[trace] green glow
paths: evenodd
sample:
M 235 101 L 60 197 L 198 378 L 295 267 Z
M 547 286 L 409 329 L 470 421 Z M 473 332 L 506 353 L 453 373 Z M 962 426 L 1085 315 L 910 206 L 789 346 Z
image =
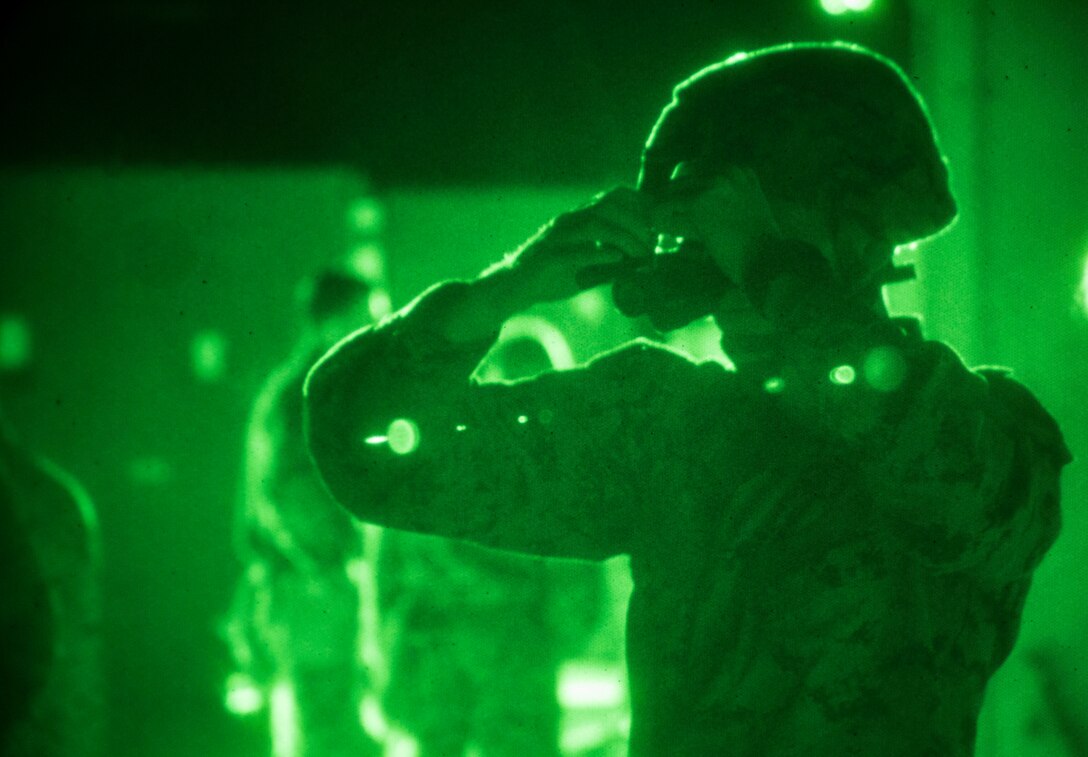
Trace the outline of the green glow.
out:
M 562 665 L 558 674 L 557 687 L 557 697 L 562 706 L 568 709 L 618 707 L 622 705 L 626 695 L 624 673 L 620 666 L 582 662 L 569 662 Z
M 25 318 L 18 316 L 8 316 L 0 317 L 0 370 L 13 370 L 25 367 L 30 362 L 31 348 L 31 336 L 29 326 Z
M 458 424 L 455 428 L 456 431 L 462 432 L 466 430 L 467 430 L 467 426 L 464 424 Z
M 770 377 L 763 384 L 764 391 L 770 394 L 777 394 L 782 392 L 785 387 L 785 381 L 780 377 Z
M 518 416 L 517 420 L 519 424 L 526 424 L 528 421 L 528 416 L 524 415 L 519 415 L 521 416 Z
M 674 236 L 662 233 L 658 235 L 658 239 L 654 250 L 655 254 L 671 254 L 678 253 L 685 239 L 681 236 Z M 679 168 L 685 164 L 681 163 L 674 171 L 674 178 Z
M 575 312 L 588 321 L 595 323 L 602 322 L 609 309 L 609 302 L 601 291 L 593 289 L 582 292 L 573 298 L 571 304 Z
M 380 321 L 392 312 L 392 302 L 388 293 L 383 289 L 374 289 L 369 293 L 368 300 L 368 311 L 371 317 L 375 321 Z
M 226 358 L 227 342 L 225 337 L 217 330 L 207 330 L 194 335 L 190 347 L 192 368 L 198 379 L 210 383 L 222 380 L 226 371 Z
M 836 367 L 830 372 L 829 377 L 832 383 L 842 386 L 853 384 L 856 379 L 857 373 L 854 367 L 848 364 Z
M 253 714 L 261 710 L 264 704 L 263 694 L 250 677 L 242 673 L 232 673 L 226 681 L 224 703 L 227 711 L 236 716 L 245 716 Z
M 412 420 L 400 418 L 391 422 L 387 432 L 387 438 L 390 449 L 398 455 L 407 455 L 412 453 L 418 448 L 420 441 L 419 428 Z
M 366 280 L 372 282 L 383 281 L 385 276 L 384 255 L 382 249 L 379 245 L 373 242 L 368 242 L 355 248 L 349 257 L 351 268 Z
M 390 728 L 381 707 L 380 703 L 373 694 L 367 694 L 361 698 L 359 706 L 359 720 L 360 724 L 366 732 L 381 741 L 385 741 L 389 734 Z
M 867 384 L 878 391 L 885 392 L 891 392 L 897 390 L 906 378 L 907 368 L 906 362 L 899 350 L 888 346 L 873 348 L 866 356 L 862 366 L 862 374 Z
M 850 12 L 863 12 L 869 10 L 873 4 L 873 0 L 821 0 L 821 5 L 824 11 L 832 15 L 841 15 Z
M 529 339 L 535 341 L 544 349 L 553 368 L 557 370 L 565 370 L 574 367 L 575 363 L 573 353 L 562 331 L 548 319 L 539 316 L 522 314 L 509 319 L 502 327 L 499 344 L 521 339 Z M 604 308 L 608 306 L 602 295 L 591 292 L 585 294 L 594 294 L 599 301 L 596 306 Z M 584 303 L 591 300 L 583 300 Z
M 350 226 L 360 231 L 375 232 L 380 230 L 383 220 L 383 214 L 381 206 L 374 197 L 361 197 L 351 203 L 348 212 L 348 218 Z
M 290 683 L 282 681 L 273 686 L 270 696 L 270 725 L 274 754 L 279 755 L 289 755 L 296 754 L 300 745 L 300 738 L 297 707 L 293 688 Z

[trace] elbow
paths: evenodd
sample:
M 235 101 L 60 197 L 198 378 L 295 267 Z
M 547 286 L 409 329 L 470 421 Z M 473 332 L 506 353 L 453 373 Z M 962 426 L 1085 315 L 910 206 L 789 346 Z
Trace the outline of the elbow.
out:
M 383 392 L 353 353 L 341 346 L 317 362 L 308 375 L 303 391 L 303 421 L 305 440 L 315 469 L 329 494 L 355 517 L 367 521 L 381 520 L 380 493 L 390 485 L 387 464 L 366 441 L 366 429 L 376 412 L 375 401 Z
M 336 403 L 333 397 L 329 373 L 324 360 L 321 360 L 311 368 L 303 387 L 303 406 L 304 432 L 307 444 L 314 459 L 319 462 L 328 446 L 328 440 L 335 432 L 332 409 Z
M 329 492 L 341 503 L 347 503 L 350 491 L 348 482 L 351 477 L 351 445 L 350 419 L 352 414 L 347 406 L 349 399 L 338 387 L 340 383 L 335 365 L 326 356 L 311 369 L 304 386 L 304 430 L 307 446 L 316 469 Z

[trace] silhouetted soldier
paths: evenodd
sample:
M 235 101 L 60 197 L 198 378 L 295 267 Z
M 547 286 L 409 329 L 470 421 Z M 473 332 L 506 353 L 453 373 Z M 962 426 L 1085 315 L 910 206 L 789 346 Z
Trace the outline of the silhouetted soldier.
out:
M 856 47 L 816 45 L 775 48 L 730 58 L 679 85 L 647 143 L 638 190 L 615 189 L 585 208 L 557 217 L 519 250 L 472 281 L 436 285 L 382 327 L 361 333 L 318 362 L 307 383 L 311 449 L 334 495 L 361 519 L 538 554 L 601 558 L 629 552 L 634 581 L 627 632 L 633 753 L 660 755 L 966 755 L 973 751 L 975 724 L 985 683 L 1011 650 L 1030 577 L 1059 529 L 1059 470 L 1070 458 L 1055 423 L 1026 389 L 999 370 L 968 371 L 953 351 L 886 315 L 880 287 L 899 276 L 891 261 L 895 246 L 935 234 L 956 215 L 944 164 L 919 97 L 894 64 Z M 614 302 L 627 314 L 646 313 L 664 329 L 713 313 L 736 374 L 712 362 L 697 364 L 647 342 L 603 355 L 585 369 L 548 374 L 511 386 L 475 386 L 468 378 L 506 318 L 538 302 L 562 299 L 601 281 L 612 281 Z
M 308 366 L 339 339 L 372 321 L 370 283 L 350 270 L 334 268 L 316 275 L 304 299 L 306 325 L 292 355 L 267 380 L 255 402 L 247 434 L 243 490 L 236 537 L 245 568 L 225 630 L 237 665 L 263 692 L 269 712 L 274 755 L 278 757 L 380 754 L 380 750 L 359 720 L 364 695 L 375 696 L 372 676 L 377 648 L 373 568 L 365 530 L 329 497 L 311 462 L 303 437 L 302 388 Z

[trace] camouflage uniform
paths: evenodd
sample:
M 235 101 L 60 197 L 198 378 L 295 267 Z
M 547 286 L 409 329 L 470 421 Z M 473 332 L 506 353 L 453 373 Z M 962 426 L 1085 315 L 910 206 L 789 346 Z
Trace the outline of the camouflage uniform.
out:
M 1000 371 L 968 371 L 951 350 L 880 318 L 868 323 L 829 323 L 798 332 L 782 350 L 780 391 L 768 393 L 760 371 L 728 373 L 715 363 L 695 364 L 669 351 L 641 342 L 603 356 L 586 367 L 505 386 L 478 386 L 467 379 L 490 344 L 451 346 L 432 331 L 463 284 L 436 287 L 409 312 L 340 346 L 312 372 L 308 387 L 312 452 L 330 488 L 355 515 L 384 525 L 456 537 L 535 554 L 599 559 L 628 552 L 635 584 L 628 615 L 628 660 L 632 707 L 631 752 L 640 755 L 967 755 L 973 751 L 975 724 L 985 683 L 1010 652 L 1032 573 L 1059 529 L 1059 470 L 1070 458 L 1055 423 L 1025 388 Z M 901 387 L 881 392 L 862 379 L 841 386 L 827 379 L 837 365 L 863 366 L 875 347 L 891 350 L 907 368 Z M 359 441 L 386 428 L 393 418 L 411 419 L 418 428 L 418 448 L 406 455 Z

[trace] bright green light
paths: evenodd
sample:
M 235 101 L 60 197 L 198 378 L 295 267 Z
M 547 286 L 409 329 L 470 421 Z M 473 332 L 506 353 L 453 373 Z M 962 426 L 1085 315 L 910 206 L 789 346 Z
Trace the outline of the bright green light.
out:
M 835 368 L 830 372 L 829 377 L 832 383 L 842 386 L 852 384 L 856 379 L 856 371 L 854 367 L 850 365 L 842 365 Z
M 375 446 L 385 444 L 388 442 L 388 436 L 384 435 L 374 435 L 374 436 L 365 437 L 364 441 L 366 444 Z
M 275 754 L 296 754 L 300 741 L 300 737 L 297 707 L 294 690 L 290 683 L 282 681 L 273 686 L 269 700 L 271 719 L 270 725 L 272 741 L 275 746 Z
M 518 416 L 517 420 L 519 424 L 526 424 L 528 421 L 528 416 L 524 415 L 519 415 L 521 416 Z
M 564 663 L 560 668 L 557 679 L 557 698 L 564 707 L 572 709 L 617 707 L 622 705 L 625 697 L 625 684 L 622 670 L 614 666 L 589 663 Z
M 225 708 L 232 714 L 238 716 L 246 716 L 257 712 L 263 708 L 264 702 L 263 693 L 248 675 L 236 672 L 229 676 L 226 683 L 225 700 Z
M 387 432 L 388 443 L 391 450 L 398 455 L 409 455 L 418 448 L 420 441 L 419 427 L 412 420 L 400 418 L 391 422 Z
M 821 0 L 821 5 L 824 11 L 832 15 L 841 15 L 850 12 L 863 12 L 871 9 L 874 0 Z
M 770 377 L 763 384 L 764 391 L 770 394 L 777 394 L 782 392 L 785 387 L 785 381 L 780 377 Z

